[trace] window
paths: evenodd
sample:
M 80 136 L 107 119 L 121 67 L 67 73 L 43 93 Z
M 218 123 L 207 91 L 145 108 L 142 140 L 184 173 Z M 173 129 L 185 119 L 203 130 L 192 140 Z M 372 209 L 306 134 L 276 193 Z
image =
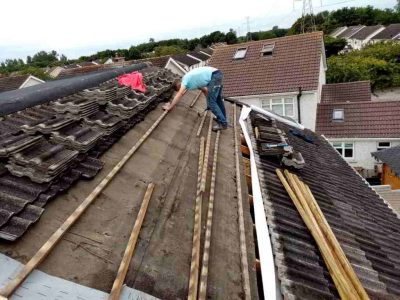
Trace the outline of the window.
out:
M 335 109 L 333 110 L 332 119 L 334 121 L 343 121 L 344 119 L 344 110 L 342 109 Z
M 392 147 L 391 146 L 391 142 L 378 142 L 377 148 L 377 152 L 378 151 Z
M 333 142 L 332 145 L 339 153 L 342 157 L 347 158 L 354 158 L 354 143 L 337 142 Z
M 265 109 L 272 111 L 277 114 L 281 115 L 282 116 L 294 117 L 294 99 L 292 98 L 274 98 L 270 99 L 266 99 L 262 100 L 262 108 Z
M 233 58 L 236 59 L 242 59 L 246 56 L 247 50 L 247 48 L 238 48 L 235 53 Z
M 272 55 L 275 45 L 274 43 L 267 43 L 269 44 L 264 44 L 261 51 L 263 57 L 264 56 L 268 56 Z

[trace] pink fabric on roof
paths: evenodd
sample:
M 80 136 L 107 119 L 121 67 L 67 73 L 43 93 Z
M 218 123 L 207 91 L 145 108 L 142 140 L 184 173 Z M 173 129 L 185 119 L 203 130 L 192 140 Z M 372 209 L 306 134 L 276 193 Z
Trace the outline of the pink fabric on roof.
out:
M 143 82 L 143 77 L 141 73 L 137 72 L 133 72 L 131 73 L 122 75 L 117 78 L 118 80 L 119 85 L 130 86 L 132 89 L 137 90 L 141 92 L 145 92 L 146 91 L 146 87 L 144 83 Z

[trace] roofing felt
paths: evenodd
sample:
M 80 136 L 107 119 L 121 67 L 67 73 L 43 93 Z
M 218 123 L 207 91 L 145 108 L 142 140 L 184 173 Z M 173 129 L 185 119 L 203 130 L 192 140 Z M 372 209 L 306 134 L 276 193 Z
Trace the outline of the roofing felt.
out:
M 45 204 L 51 199 L 55 198 L 57 194 L 65 191 L 80 178 L 90 179 L 96 175 L 104 164 L 97 158 L 110 147 L 131 128 L 143 119 L 147 113 L 151 110 L 161 101 L 169 99 L 172 93 L 171 85 L 174 80 L 174 76 L 165 70 L 147 74 L 148 89 L 145 94 L 136 93 L 125 87 L 119 87 L 116 79 L 109 80 L 95 88 L 83 90 L 72 95 L 22 110 L 6 116 L 0 122 L 0 155 L 1 159 L 0 168 L 0 239 L 15 240 L 25 233 L 28 227 L 39 219 L 44 210 Z M 125 114 L 115 114 L 107 108 L 116 106 L 127 94 L 131 95 L 126 101 L 135 105 L 125 105 L 120 108 Z
M 339 103 L 322 103 L 318 104 L 317 111 L 316 132 L 324 135 L 328 138 L 398 138 L 400 135 L 400 106 L 398 101 L 365 101 L 361 102 Z M 332 119 L 334 109 L 342 109 L 344 112 L 344 121 L 337 121 Z
M 400 176 L 400 146 L 396 146 L 386 149 L 385 149 L 371 153 L 372 156 L 384 163 L 388 165 L 396 175 Z
M 376 35 L 372 37 L 372 39 L 383 40 L 388 40 L 392 39 L 396 36 L 400 34 L 400 23 L 398 24 L 392 24 L 388 25 L 385 29 Z
M 186 55 L 187 54 L 179 54 L 177 55 L 173 55 L 172 58 L 179 63 L 180 63 L 186 66 L 191 67 L 189 66 L 195 65 L 199 63 L 199 61 Z
M 323 32 L 315 32 L 313 33 L 303 34 L 265 40 L 251 42 L 235 45 L 223 46 L 216 48 L 209 64 L 221 70 L 224 74 L 224 93 L 227 97 L 288 92 L 296 92 L 301 86 L 303 91 L 318 90 L 318 85 L 323 45 Z M 264 44 L 275 43 L 272 55 L 262 56 L 261 51 Z M 247 47 L 247 53 L 243 59 L 232 59 L 237 49 Z
M 197 58 L 203 61 L 206 61 L 210 59 L 210 56 L 207 55 L 198 51 L 191 51 L 193 52 L 189 52 L 188 54 Z
M 373 26 L 366 26 L 352 36 L 350 37 L 353 39 L 363 40 L 365 39 L 374 33 L 378 30 L 385 27 L 382 25 L 375 25 Z
M 350 26 L 344 31 L 337 36 L 340 38 L 352 38 L 352 36 L 359 32 L 363 27 L 366 27 L 363 25 L 359 25 L 357 26 Z
M 30 75 L 18 75 L 20 76 L 16 76 L 4 77 L 0 78 L 0 93 L 4 92 L 18 89 L 26 80 L 29 76 Z
M 348 102 L 352 102 L 371 101 L 371 90 L 370 81 L 355 81 L 357 82 L 338 83 L 330 84 L 326 84 L 322 85 L 321 99 L 321 103 L 327 103 Z
M 400 244 L 400 219 L 324 138 L 307 129 L 303 130 L 295 129 L 281 123 L 275 125 L 286 134 L 290 146 L 301 153 L 306 163 L 301 170 L 293 171 L 309 186 L 329 224 L 351 264 L 371 299 L 398 299 L 400 295 L 400 262 L 398 251 Z M 251 136 L 267 219 L 277 273 L 281 284 L 280 289 L 284 299 L 339 299 L 338 294 L 317 245 L 275 172 L 276 168 L 281 168 L 281 157 L 260 155 L 260 145 L 252 132 L 256 126 L 262 131 L 274 126 L 272 121 L 253 113 L 247 124 Z

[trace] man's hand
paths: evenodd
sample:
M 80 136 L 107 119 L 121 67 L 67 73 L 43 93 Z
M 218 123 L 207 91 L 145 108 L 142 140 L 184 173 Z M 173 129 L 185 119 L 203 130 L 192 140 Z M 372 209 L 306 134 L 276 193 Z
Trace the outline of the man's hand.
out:
M 172 103 L 169 102 L 165 103 L 162 107 L 162 109 L 166 111 L 170 111 L 172 109 L 171 104 Z

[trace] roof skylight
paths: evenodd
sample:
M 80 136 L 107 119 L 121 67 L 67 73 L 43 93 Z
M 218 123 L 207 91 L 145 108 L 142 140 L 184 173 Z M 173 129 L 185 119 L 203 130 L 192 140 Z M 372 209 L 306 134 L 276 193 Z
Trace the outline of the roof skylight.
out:
M 275 45 L 275 43 L 266 43 L 268 44 L 264 44 L 261 50 L 262 55 L 265 56 L 272 55 Z
M 242 48 L 238 48 L 235 53 L 233 57 L 233 59 L 242 59 L 246 56 L 247 50 L 248 49 L 244 47 Z

